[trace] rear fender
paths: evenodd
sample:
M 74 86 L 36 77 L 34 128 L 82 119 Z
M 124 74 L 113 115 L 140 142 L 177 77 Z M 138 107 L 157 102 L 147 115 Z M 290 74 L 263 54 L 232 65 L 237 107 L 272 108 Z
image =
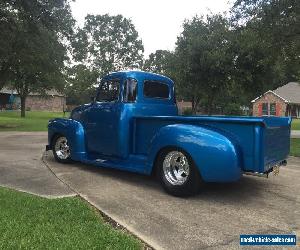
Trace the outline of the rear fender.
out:
M 51 148 L 53 147 L 52 143 L 55 136 L 60 134 L 66 136 L 67 139 L 69 144 L 71 153 L 71 157 L 73 160 L 77 160 L 79 161 L 83 160 L 86 156 L 85 140 L 84 129 L 81 123 L 75 120 L 69 119 L 58 118 L 53 120 L 49 121 L 48 128 L 48 142 Z
M 151 172 L 157 156 L 161 149 L 171 146 L 176 147 L 185 151 L 190 154 L 203 180 L 207 182 L 229 182 L 238 180 L 241 176 L 242 173 L 241 168 L 240 154 L 237 149 L 235 144 L 228 138 L 220 133 L 203 127 L 191 125 L 179 124 L 173 124 L 162 127 L 153 139 L 149 151 L 147 162 L 147 171 Z

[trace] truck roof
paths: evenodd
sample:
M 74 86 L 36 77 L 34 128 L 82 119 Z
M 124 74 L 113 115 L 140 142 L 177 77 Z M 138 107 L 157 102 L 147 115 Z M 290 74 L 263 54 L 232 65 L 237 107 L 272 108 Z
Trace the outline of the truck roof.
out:
M 146 80 L 160 81 L 164 82 L 170 85 L 174 85 L 174 82 L 169 78 L 165 76 L 159 74 L 148 72 L 136 70 L 125 70 L 127 71 L 123 71 L 113 72 L 104 77 L 103 79 L 118 78 L 134 78 L 138 80 L 143 80 L 148 79 Z

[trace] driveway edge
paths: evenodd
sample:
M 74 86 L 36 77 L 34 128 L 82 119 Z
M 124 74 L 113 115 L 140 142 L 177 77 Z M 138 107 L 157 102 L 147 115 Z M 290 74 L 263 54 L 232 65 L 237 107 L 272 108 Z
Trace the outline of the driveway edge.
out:
M 130 226 L 128 225 L 115 215 L 111 214 L 100 207 L 98 206 L 93 202 L 85 195 L 84 195 L 76 190 L 69 184 L 60 177 L 56 175 L 56 173 L 52 170 L 51 165 L 52 164 L 49 164 L 45 158 L 47 155 L 47 151 L 43 151 L 42 156 L 42 161 L 44 164 L 55 177 L 64 184 L 72 191 L 78 196 L 85 200 L 88 204 L 94 208 L 100 213 L 103 218 L 105 222 L 109 223 L 114 228 L 119 230 L 123 230 L 127 233 L 137 238 L 141 241 L 143 245 L 145 250 L 146 250 L 158 249 L 156 250 L 163 249 L 155 243 L 151 241 L 148 237 L 137 232 Z
M 45 195 L 29 191 L 14 187 L 9 185 L 1 184 L 0 187 L 6 188 L 12 190 L 19 191 L 17 192 L 25 193 L 36 196 L 49 199 L 57 199 L 73 197 L 77 196 L 77 194 L 61 195 Z

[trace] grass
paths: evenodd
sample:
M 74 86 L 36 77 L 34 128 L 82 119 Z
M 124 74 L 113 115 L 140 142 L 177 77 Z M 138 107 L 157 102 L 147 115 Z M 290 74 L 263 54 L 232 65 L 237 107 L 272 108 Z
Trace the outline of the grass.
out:
M 300 157 L 300 139 L 298 138 L 294 138 L 290 140 L 292 141 L 291 142 L 290 155 Z
M 25 119 L 20 117 L 20 112 L 14 111 L 0 111 L 0 131 L 47 131 L 47 126 L 48 120 L 58 117 L 63 117 L 63 112 L 50 112 L 42 111 L 44 112 L 32 111 L 27 111 Z M 292 126 L 292 130 L 300 130 L 300 119 L 293 119 Z M 69 113 L 66 113 L 65 117 L 69 117 Z
M 25 118 L 21 118 L 20 116 L 20 112 L 14 111 L 0 111 L 0 131 L 47 131 L 47 128 L 48 120 L 51 119 L 58 117 L 63 117 L 63 112 L 46 112 L 30 111 L 26 112 L 26 116 Z M 66 117 L 68 117 L 70 113 L 66 113 Z
M 294 130 L 300 130 L 300 119 L 294 119 L 293 118 L 292 123 L 291 129 Z
M 84 201 L 77 197 L 57 199 L 47 199 L 24 193 L 19 192 L 4 188 L 0 188 L 0 249 L 142 249 L 142 243 L 136 239 L 122 231 L 114 229 L 109 224 L 105 223 L 100 215 Z

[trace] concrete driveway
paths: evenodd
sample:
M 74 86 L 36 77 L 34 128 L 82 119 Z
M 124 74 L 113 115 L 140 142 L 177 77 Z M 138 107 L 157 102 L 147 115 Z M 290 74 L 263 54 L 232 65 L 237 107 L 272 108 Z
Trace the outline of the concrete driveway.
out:
M 0 186 L 17 189 L 18 190 L 50 198 L 54 198 L 77 195 L 69 189 L 70 188 L 56 178 L 42 162 L 42 153 L 47 141 L 47 132 L 0 132 Z
M 186 199 L 173 197 L 165 194 L 161 188 L 152 178 L 130 173 L 78 164 L 61 165 L 55 162 L 50 151 L 44 158 L 53 171 L 92 204 L 153 246 L 159 249 L 203 249 L 207 248 L 220 249 L 230 249 L 239 248 L 239 234 L 285 234 L 296 233 L 300 236 L 300 158 L 290 158 L 288 166 L 281 169 L 279 176 L 272 176 L 268 179 L 253 177 L 243 177 L 240 182 L 231 184 L 207 184 L 197 196 Z
M 292 130 L 291 133 L 291 138 L 300 138 L 300 130 Z
M 173 197 L 165 194 L 155 180 L 149 177 L 108 169 L 93 167 L 81 164 L 59 164 L 53 161 L 53 153 L 49 152 L 43 156 L 45 162 L 61 180 L 106 214 L 151 245 L 158 249 L 239 249 L 239 234 L 249 234 L 296 233 L 300 236 L 300 158 L 290 158 L 288 166 L 282 168 L 279 176 L 264 179 L 256 177 L 244 177 L 238 183 L 228 184 L 206 184 L 197 196 L 186 199 Z M 73 195 L 72 191 L 62 183 L 40 162 L 39 158 L 46 142 L 46 133 L 33 134 L 15 133 L 0 133 L 0 185 L 4 185 L 35 193 L 40 193 L 45 195 L 54 194 L 59 195 L 63 193 Z

